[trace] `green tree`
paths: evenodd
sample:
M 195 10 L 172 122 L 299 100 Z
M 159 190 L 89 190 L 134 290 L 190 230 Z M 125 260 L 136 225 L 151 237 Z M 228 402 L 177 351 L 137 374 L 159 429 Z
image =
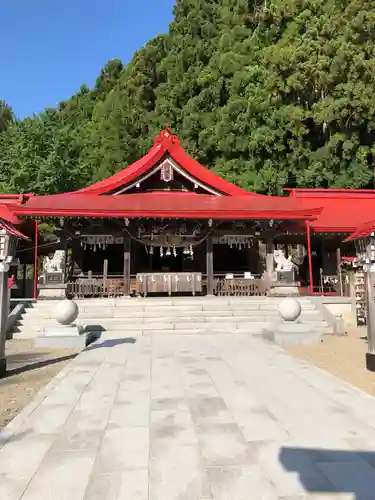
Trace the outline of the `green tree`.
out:
M 0 189 L 10 191 L 58 192 L 83 186 L 104 178 L 128 165 L 146 152 L 158 132 L 166 125 L 179 135 L 190 154 L 231 181 L 249 189 L 264 193 L 281 194 L 284 186 L 374 188 L 375 156 L 375 3 L 366 0 L 176 0 L 174 18 L 167 34 L 156 37 L 139 50 L 125 68 L 119 60 L 108 61 L 91 90 L 84 84 L 74 96 L 60 104 L 57 110 L 48 110 L 32 118 L 16 120 L 7 104 L 0 102 Z
M 5 101 L 1 100 L 0 101 L 0 133 L 4 132 L 8 127 L 10 123 L 14 120 L 14 116 L 13 112 L 11 108 Z

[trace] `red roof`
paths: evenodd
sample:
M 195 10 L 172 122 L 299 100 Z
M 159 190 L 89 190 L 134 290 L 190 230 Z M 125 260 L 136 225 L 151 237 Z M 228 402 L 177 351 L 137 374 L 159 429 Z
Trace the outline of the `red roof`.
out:
M 299 200 L 287 197 L 247 196 L 222 196 L 167 192 L 130 194 L 111 196 L 102 196 L 77 192 L 78 193 L 31 197 L 25 204 L 13 207 L 16 215 L 55 216 L 121 217 L 189 218 L 244 219 L 283 219 L 287 220 L 310 219 L 317 217 L 321 211 L 318 206 L 311 209 L 303 206 Z
M 345 241 L 350 241 L 354 240 L 368 237 L 372 233 L 375 231 L 375 220 L 373 220 L 360 225 L 359 226 Z
M 16 238 L 25 239 L 30 239 L 12 226 L 3 221 L 0 221 L 0 229 L 6 231 L 8 235 L 18 237 Z
M 187 174 L 196 179 L 206 186 L 214 189 L 223 194 L 231 196 L 260 196 L 247 191 L 229 182 L 218 176 L 195 160 L 185 152 L 179 141 L 178 137 L 166 130 L 163 130 L 160 135 L 156 137 L 153 146 L 145 156 L 128 167 L 108 178 L 95 184 L 77 191 L 79 193 L 101 195 L 111 193 L 115 190 L 133 182 L 148 172 L 164 158 L 168 156 L 174 160 Z
M 317 207 L 323 207 L 321 213 L 311 225 L 312 229 L 316 232 L 335 232 L 350 233 L 354 231 L 363 223 L 364 219 L 373 213 L 375 214 L 375 190 L 328 189 L 285 189 L 290 192 L 290 197 L 300 201 L 304 207 L 312 208 Z
M 0 219 L 1 219 L 12 224 L 20 224 L 21 222 L 13 212 L 12 208 L 14 208 L 7 205 L 2 205 L 0 201 Z
M 100 182 L 75 192 L 49 196 L 15 195 L 0 195 L 0 217 L 16 225 L 19 221 L 16 216 L 57 216 L 182 218 L 259 219 L 312 220 L 311 227 L 316 232 L 330 232 L 353 233 L 368 218 L 375 213 L 375 190 L 323 189 L 287 189 L 289 197 L 273 197 L 251 193 L 224 180 L 186 154 L 177 137 L 165 129 L 155 140 L 154 145 L 145 156 L 120 172 Z M 167 158 L 171 159 L 176 170 L 212 193 L 224 195 L 187 193 L 170 191 L 129 194 L 121 194 L 146 176 L 150 176 L 161 164 Z

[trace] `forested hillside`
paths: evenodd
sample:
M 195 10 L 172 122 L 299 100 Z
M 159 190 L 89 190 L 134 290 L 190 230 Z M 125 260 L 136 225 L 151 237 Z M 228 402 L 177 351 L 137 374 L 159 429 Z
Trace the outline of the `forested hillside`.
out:
M 78 188 L 103 178 L 121 169 L 144 154 L 161 128 L 167 126 L 179 135 L 189 153 L 206 165 L 237 184 L 257 192 L 280 193 L 283 186 L 328 187 L 374 187 L 375 153 L 375 2 L 367 0 L 176 0 L 175 17 L 168 34 L 155 38 L 135 54 L 133 59 L 125 68 L 119 60 L 110 61 L 103 69 L 93 89 L 82 86 L 78 93 L 55 109 L 48 109 L 35 117 L 17 120 L 7 104 L 0 101 L 0 192 L 54 193 Z

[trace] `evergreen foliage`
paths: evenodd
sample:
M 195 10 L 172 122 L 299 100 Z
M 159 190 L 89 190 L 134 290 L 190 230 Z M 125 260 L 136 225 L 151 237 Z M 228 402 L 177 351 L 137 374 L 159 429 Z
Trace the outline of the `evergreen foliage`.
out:
M 137 52 L 125 68 L 119 60 L 110 61 L 103 69 L 92 90 L 83 85 L 78 93 L 55 109 L 49 109 L 31 118 L 16 120 L 8 104 L 0 100 L 0 191 L 7 192 L 55 193 L 75 189 L 107 177 L 142 156 L 151 145 L 154 137 L 166 125 L 178 134 L 187 151 L 204 164 L 229 180 L 251 190 L 280 195 L 284 186 L 361 188 L 374 186 L 375 154 L 375 3 L 369 0 L 177 0 L 169 33 L 155 38 Z

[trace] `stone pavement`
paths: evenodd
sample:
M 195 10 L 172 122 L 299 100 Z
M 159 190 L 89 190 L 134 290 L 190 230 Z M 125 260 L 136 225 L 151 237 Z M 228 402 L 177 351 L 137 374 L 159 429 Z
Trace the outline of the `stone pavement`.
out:
M 295 500 L 300 499 L 375 500 L 375 400 L 305 362 L 292 358 L 280 349 L 248 335 L 217 335 L 165 336 L 104 339 L 78 356 L 47 386 L 34 402 L 16 417 L 0 436 L 0 500 L 185 500 Z

